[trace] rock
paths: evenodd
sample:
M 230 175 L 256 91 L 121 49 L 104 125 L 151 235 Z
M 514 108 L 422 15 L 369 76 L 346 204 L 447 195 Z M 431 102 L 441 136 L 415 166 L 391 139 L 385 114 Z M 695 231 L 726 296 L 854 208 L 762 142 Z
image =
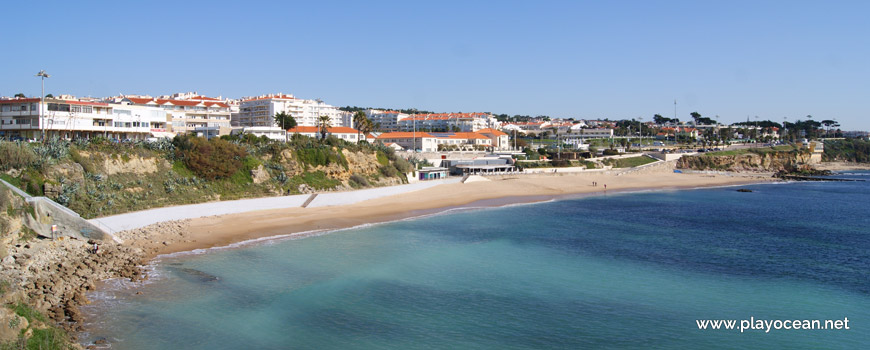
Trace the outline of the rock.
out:
M 753 192 L 752 190 L 746 189 L 738 189 L 735 191 L 740 192 Z
M 43 191 L 44 191 L 45 196 L 50 198 L 55 199 L 59 196 L 63 189 L 63 185 L 57 184 L 46 183 L 42 186 L 44 187 Z
M 258 184 L 269 181 L 271 177 L 268 172 L 261 163 L 257 168 L 251 170 L 251 174 L 254 184 Z
M 14 256 L 10 255 L 2 259 L 2 264 L 5 265 L 11 265 L 15 264 L 16 260 Z

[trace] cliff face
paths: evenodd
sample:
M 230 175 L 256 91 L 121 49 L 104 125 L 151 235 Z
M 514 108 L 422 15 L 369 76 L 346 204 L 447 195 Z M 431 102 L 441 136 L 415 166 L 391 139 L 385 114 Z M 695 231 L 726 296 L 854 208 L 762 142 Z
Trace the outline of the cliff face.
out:
M 809 153 L 789 151 L 785 152 L 748 153 L 735 155 L 706 155 L 685 156 L 679 159 L 676 166 L 679 169 L 704 170 L 743 172 L 777 172 L 781 171 L 790 172 L 804 171 L 813 169 Z

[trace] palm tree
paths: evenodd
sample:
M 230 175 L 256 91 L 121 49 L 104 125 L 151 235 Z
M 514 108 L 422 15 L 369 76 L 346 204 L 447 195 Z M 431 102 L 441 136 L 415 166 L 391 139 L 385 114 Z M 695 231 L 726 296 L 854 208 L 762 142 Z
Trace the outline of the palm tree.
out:
M 353 121 L 354 125 L 358 131 L 357 143 L 360 139 L 361 128 L 368 122 L 369 122 L 364 112 L 362 111 L 356 111 L 353 116 Z
M 322 141 L 325 141 L 328 130 L 331 126 L 331 120 L 329 116 L 327 115 L 321 115 L 318 121 L 318 125 L 320 130 L 321 138 Z
M 360 126 L 358 130 L 365 136 L 366 135 L 370 132 L 376 127 L 374 123 L 370 120 L 366 118 Z M 360 140 L 359 138 L 358 141 Z
M 283 112 L 276 113 L 274 117 L 276 124 L 280 126 L 285 132 L 285 142 L 287 141 L 287 137 L 286 130 L 294 128 L 298 125 L 296 121 L 290 114 Z

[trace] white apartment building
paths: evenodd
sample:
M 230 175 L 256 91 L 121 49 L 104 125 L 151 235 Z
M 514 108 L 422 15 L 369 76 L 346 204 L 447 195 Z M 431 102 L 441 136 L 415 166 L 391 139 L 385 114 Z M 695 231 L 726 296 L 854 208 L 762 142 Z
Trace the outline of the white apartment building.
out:
M 237 122 L 233 122 L 235 125 L 244 127 L 257 126 L 280 126 L 275 123 L 274 116 L 278 113 L 282 112 L 290 114 L 296 121 L 298 126 L 317 126 L 321 116 L 329 116 L 331 126 L 337 127 L 341 126 L 352 127 L 352 113 L 341 111 L 336 107 L 319 100 L 296 99 L 293 95 L 277 94 L 267 95 L 244 99 L 240 103 L 240 108 Z
M 231 111 L 229 105 L 214 98 L 195 96 L 188 100 L 125 96 L 111 98 L 115 103 L 161 108 L 167 112 L 169 119 L 169 128 L 171 132 L 178 133 L 193 132 L 209 134 L 226 135 L 230 133 L 230 123 Z
M 400 131 L 398 122 L 411 117 L 411 115 L 395 111 L 386 111 L 382 110 L 368 109 L 365 112 L 367 118 L 376 126 L 376 130 L 387 132 Z
M 472 132 L 488 128 L 497 128 L 499 123 L 494 117 L 486 113 L 440 113 L 438 114 L 416 114 L 404 119 L 397 121 L 397 129 L 403 131 L 423 130 L 426 131 L 439 131 L 444 132 L 449 131 Z
M 116 139 L 143 139 L 154 136 L 165 134 L 167 125 L 167 114 L 162 108 L 124 105 L 86 100 L 49 98 L 40 104 L 39 98 L 0 99 L 0 137 L 7 139 L 41 139 L 44 133 L 46 138 L 57 137 L 66 139 L 79 138 L 88 138 L 99 136 Z

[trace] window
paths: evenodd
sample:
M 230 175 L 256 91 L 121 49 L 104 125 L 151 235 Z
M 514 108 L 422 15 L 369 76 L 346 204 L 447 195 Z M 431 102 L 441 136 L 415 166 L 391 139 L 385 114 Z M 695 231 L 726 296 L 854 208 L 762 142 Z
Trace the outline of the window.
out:
M 82 106 L 82 112 L 87 113 L 93 113 L 93 107 L 91 106 Z
M 48 110 L 51 111 L 57 111 L 70 112 L 70 105 L 66 104 L 50 103 L 48 105 Z
M 20 108 L 21 111 L 27 111 L 27 105 L 25 104 L 26 105 L 21 105 Z
M 81 113 L 82 111 L 82 106 L 72 105 L 74 106 L 70 106 L 70 112 Z

